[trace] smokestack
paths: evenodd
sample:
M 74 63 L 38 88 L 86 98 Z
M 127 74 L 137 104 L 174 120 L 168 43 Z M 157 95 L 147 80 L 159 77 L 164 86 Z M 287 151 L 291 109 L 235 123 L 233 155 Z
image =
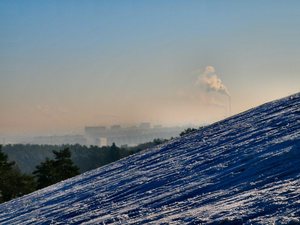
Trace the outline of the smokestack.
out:
M 231 112 L 231 96 L 228 96 L 228 109 L 229 117 L 230 117 L 232 113 Z

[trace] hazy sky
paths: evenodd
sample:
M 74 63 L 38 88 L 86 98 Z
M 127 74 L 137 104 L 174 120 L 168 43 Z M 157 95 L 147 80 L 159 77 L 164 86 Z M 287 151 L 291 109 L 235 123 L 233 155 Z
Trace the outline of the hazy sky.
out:
M 175 125 L 212 122 L 228 116 L 228 93 L 231 97 L 233 114 L 240 112 L 267 101 L 298 92 L 300 85 L 300 1 L 237 1 L 200 0 L 196 1 L 141 1 L 114 0 L 110 1 L 83 1 L 45 0 L 27 1 L 1 0 L 0 8 L 0 134 L 75 131 L 87 125 L 131 124 L 146 121 L 156 124 Z

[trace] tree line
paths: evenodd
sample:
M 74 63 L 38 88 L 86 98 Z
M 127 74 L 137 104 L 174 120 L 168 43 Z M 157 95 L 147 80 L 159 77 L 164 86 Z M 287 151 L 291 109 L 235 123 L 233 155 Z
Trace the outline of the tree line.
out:
M 37 165 L 38 165 L 47 158 L 52 159 L 54 158 L 53 150 L 58 151 L 62 149 L 69 148 L 71 152 L 71 158 L 74 163 L 79 169 L 81 173 L 97 168 L 120 159 L 145 149 L 150 148 L 158 144 L 165 142 L 167 140 L 155 139 L 153 141 L 146 143 L 141 144 L 137 146 L 131 147 L 119 147 L 114 145 L 101 147 L 97 146 L 83 146 L 78 144 L 74 145 L 39 145 L 25 144 L 5 145 L 2 149 L 4 153 L 8 155 L 8 156 L 11 161 L 15 161 L 19 168 L 23 173 L 30 174 L 34 171 Z
M 157 145 L 163 143 L 168 140 L 155 139 L 151 142 L 146 143 L 133 147 L 120 148 L 113 143 L 111 146 L 100 147 L 94 146 L 87 147 L 78 145 L 68 146 L 56 146 L 56 148 L 63 148 L 60 150 L 51 150 L 52 157 L 47 157 L 37 165 L 35 167 L 34 171 L 30 174 L 24 173 L 14 161 L 9 161 L 8 156 L 5 152 L 2 151 L 2 147 L 0 144 L 0 203 L 11 200 L 12 199 L 32 192 L 80 174 L 80 173 L 87 170 L 82 170 L 73 162 L 71 148 L 74 152 L 83 150 L 86 156 L 95 151 L 99 154 L 91 154 L 94 156 L 92 160 L 88 158 L 90 160 L 84 160 L 84 154 L 81 158 L 82 165 L 86 169 L 85 165 L 88 164 L 90 169 L 93 169 L 98 167 L 118 160 L 122 158 L 140 151 Z M 20 145 L 10 145 L 5 147 L 7 152 L 13 151 L 14 148 L 24 149 L 22 151 L 30 151 L 33 149 L 38 149 L 42 152 L 45 147 L 49 148 L 54 146 L 21 145 Z M 94 160 L 98 161 L 96 164 Z
M 38 189 L 46 187 L 50 185 L 74 176 L 79 174 L 79 169 L 75 166 L 70 158 L 71 154 L 70 150 L 67 148 L 60 151 L 52 151 L 55 156 L 53 160 L 47 159 L 39 165 L 38 165 L 32 175 L 25 174 L 21 172 L 15 163 L 8 161 L 8 156 L 2 152 L 2 147 L 0 144 L 0 203 L 11 200 L 12 199 L 32 192 Z

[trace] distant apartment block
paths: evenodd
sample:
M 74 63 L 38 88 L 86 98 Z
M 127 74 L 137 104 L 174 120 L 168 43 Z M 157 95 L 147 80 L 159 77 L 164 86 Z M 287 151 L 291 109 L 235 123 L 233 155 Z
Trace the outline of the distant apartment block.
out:
M 125 145 L 132 146 L 143 143 L 151 141 L 156 138 L 165 139 L 169 139 L 169 138 L 178 136 L 183 129 L 182 127 L 163 127 L 159 125 L 152 127 L 150 123 L 142 123 L 138 126 L 128 127 L 122 127 L 119 125 L 114 125 L 109 128 L 102 126 L 85 127 L 85 136 L 87 141 L 87 145 L 96 145 L 101 146 L 110 145 L 114 143 L 119 146 Z

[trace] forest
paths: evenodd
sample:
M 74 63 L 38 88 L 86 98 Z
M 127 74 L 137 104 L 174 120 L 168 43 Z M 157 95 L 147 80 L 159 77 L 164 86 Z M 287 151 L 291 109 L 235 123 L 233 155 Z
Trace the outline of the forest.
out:
M 4 202 L 23 195 L 48 186 L 90 170 L 97 168 L 138 152 L 166 142 L 168 140 L 155 139 L 151 142 L 145 143 L 132 147 L 117 147 L 114 143 L 110 146 L 100 147 L 96 146 L 66 145 L 57 146 L 47 145 L 28 145 L 21 144 L 0 146 L 0 203 Z

